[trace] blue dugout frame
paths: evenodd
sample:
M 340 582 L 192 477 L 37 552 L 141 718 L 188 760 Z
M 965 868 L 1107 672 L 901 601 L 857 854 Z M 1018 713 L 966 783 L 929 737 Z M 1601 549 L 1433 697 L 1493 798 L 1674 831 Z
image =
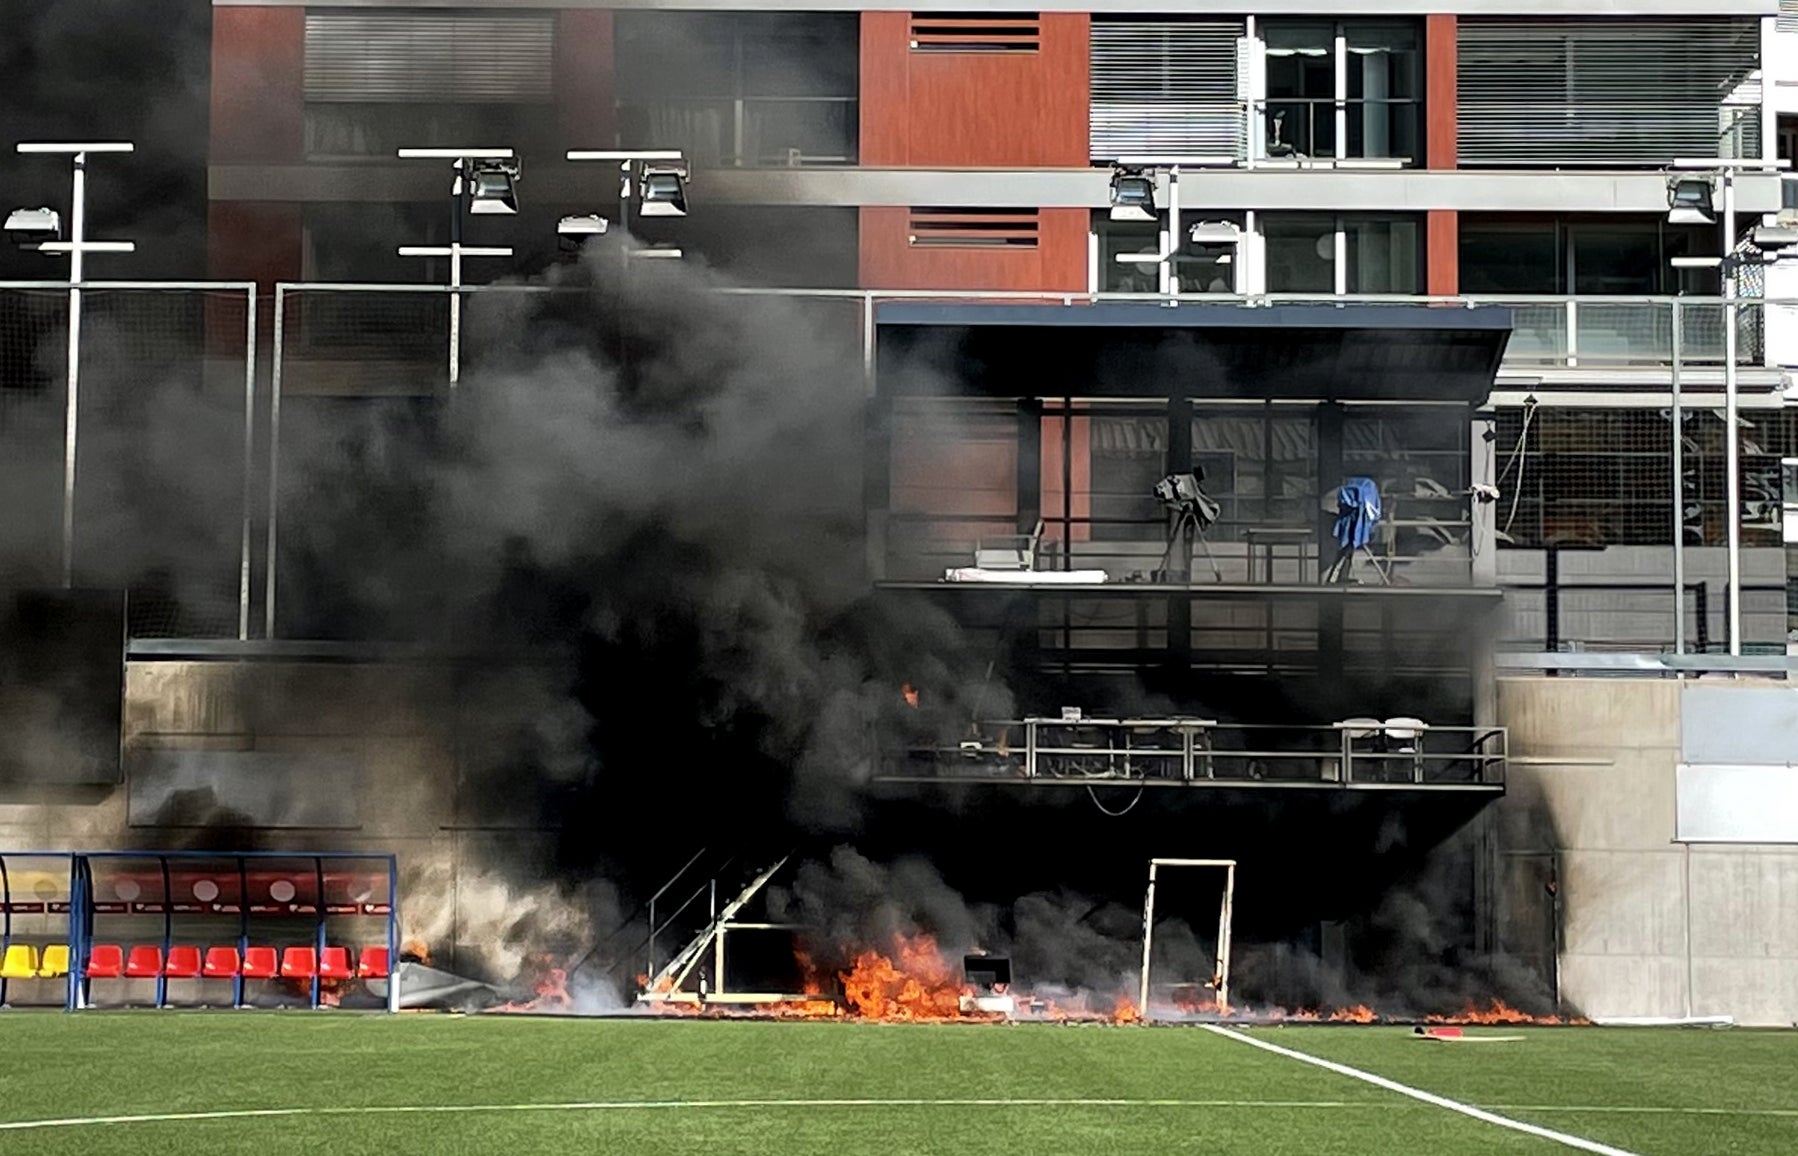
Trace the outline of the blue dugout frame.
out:
M 388 884 L 386 930 L 389 968 L 387 1010 L 398 1010 L 399 912 L 397 856 L 391 854 L 364 852 L 208 851 L 0 851 L 0 955 L 13 941 L 13 907 L 8 859 L 67 860 L 69 871 L 67 929 L 70 960 L 65 991 L 65 1011 L 79 1010 L 87 1001 L 87 969 L 92 947 L 95 911 L 93 862 L 127 860 L 156 863 L 163 877 L 161 952 L 165 962 L 174 940 L 174 902 L 170 893 L 171 866 L 185 863 L 236 864 L 239 880 L 239 957 L 249 946 L 249 866 L 256 861 L 278 860 L 312 864 L 316 888 L 314 950 L 321 957 L 326 944 L 328 905 L 325 899 L 325 867 L 326 861 L 384 865 Z M 233 981 L 233 1006 L 243 1007 L 244 979 L 240 973 Z M 315 973 L 310 984 L 309 1007 L 320 1007 L 320 979 Z M 167 978 L 159 976 L 156 981 L 156 1007 L 166 1006 Z M 45 904 L 47 913 L 53 913 L 54 904 Z M 0 998 L 4 995 L 4 981 L 0 981 Z

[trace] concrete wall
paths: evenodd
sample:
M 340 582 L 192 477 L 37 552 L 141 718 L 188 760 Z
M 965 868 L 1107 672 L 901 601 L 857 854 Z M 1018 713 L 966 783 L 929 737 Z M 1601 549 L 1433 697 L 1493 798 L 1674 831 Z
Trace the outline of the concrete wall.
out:
M 1510 791 L 1498 810 L 1498 849 L 1502 864 L 1550 855 L 1558 867 L 1560 993 L 1565 1006 L 1592 1017 L 1730 1015 L 1744 1023 L 1789 1025 L 1798 1022 L 1798 846 L 1674 844 L 1676 767 L 1682 760 L 1681 698 L 1689 684 L 1671 680 L 1533 678 L 1499 680 L 1499 721 L 1511 729 Z M 1499 915 L 1512 923 L 1505 939 L 1527 939 L 1528 905 Z M 1723 684 L 1705 681 L 1704 688 L 1764 689 L 1768 683 Z
M 568 922 L 576 939 L 590 935 L 583 906 L 560 903 L 553 889 L 493 870 L 494 862 L 529 863 L 550 834 L 464 802 L 466 771 L 458 754 L 479 744 L 458 706 L 456 686 L 445 668 L 367 663 L 132 662 L 127 666 L 122 783 L 112 787 L 73 789 L 14 788 L 0 799 L 0 849 L 27 850 L 238 847 L 396 853 L 400 862 L 402 937 L 422 939 L 441 965 L 508 979 L 523 965 L 522 947 L 508 946 L 508 929 L 530 918 L 540 925 Z M 330 775 L 330 790 L 350 797 L 331 800 L 326 826 L 317 824 L 317 807 L 301 811 L 295 801 L 314 769 Z M 188 770 L 183 796 L 170 803 L 165 780 L 169 763 Z

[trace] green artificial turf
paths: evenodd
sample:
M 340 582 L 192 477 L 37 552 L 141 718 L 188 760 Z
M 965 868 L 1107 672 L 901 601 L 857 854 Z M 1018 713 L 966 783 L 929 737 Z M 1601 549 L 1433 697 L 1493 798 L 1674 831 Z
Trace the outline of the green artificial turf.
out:
M 0 1132 L 0 1151 L 40 1154 L 132 1152 L 535 1153 L 914 1153 L 1113 1154 L 1555 1153 L 1571 1150 L 1193 1028 L 551 1020 L 527 1017 L 170 1012 L 0 1013 L 0 1121 L 288 1108 L 308 1109 L 301 1115 L 100 1124 Z M 1400 1028 L 1258 1029 L 1257 1037 L 1546 1126 L 1642 1153 L 1798 1153 L 1798 1034 L 1525 1028 L 1523 1042 L 1483 1045 L 1421 1043 Z M 1127 1103 L 901 1104 L 902 1100 L 1119 1100 Z M 879 1100 L 877 1104 L 696 1104 L 692 1101 Z M 473 1106 L 481 1111 L 367 1113 L 361 1107 Z M 505 1109 L 546 1103 L 591 1105 L 551 1110 Z M 1642 1109 L 1728 1109 L 1708 1116 Z

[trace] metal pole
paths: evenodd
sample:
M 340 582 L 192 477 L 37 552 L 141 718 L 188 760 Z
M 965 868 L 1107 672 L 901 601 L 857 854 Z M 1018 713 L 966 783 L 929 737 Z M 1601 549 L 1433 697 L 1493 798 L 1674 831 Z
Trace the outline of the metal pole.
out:
M 461 297 L 459 292 L 462 282 L 461 258 L 463 185 L 465 163 L 459 160 L 455 162 L 456 176 L 452 186 L 452 200 L 449 285 L 451 290 L 449 303 L 448 368 L 449 387 L 453 392 L 459 383 L 460 363 L 459 353 L 461 318 Z
M 286 286 L 278 283 L 275 287 L 273 303 L 273 320 L 269 444 L 267 530 L 265 571 L 265 612 L 264 637 L 272 640 L 276 635 L 276 601 L 280 427 Z
M 75 498 L 82 296 L 78 286 L 84 277 L 85 209 L 85 178 L 86 152 L 77 152 L 73 157 L 71 212 L 71 246 L 69 262 L 69 291 L 62 529 L 62 585 L 66 590 L 73 587 Z
M 1728 586 L 1727 617 L 1730 656 L 1740 655 L 1741 645 L 1740 441 L 1738 424 L 1737 337 L 1737 267 L 1734 260 L 1736 237 L 1736 211 L 1733 172 L 1725 169 L 1722 176 L 1724 191 L 1724 265 L 1725 326 L 1724 345 L 1725 368 L 1727 579 Z
M 1229 1014 L 1229 977 L 1233 915 L 1233 897 L 1235 865 L 1226 866 L 1226 878 L 1223 900 L 1221 908 L 1218 941 L 1217 1003 L 1220 1014 Z
M 257 293 L 254 284 L 246 290 L 247 315 L 244 396 L 243 473 L 239 600 L 239 641 L 248 641 L 251 610 L 252 503 L 253 494 L 254 399 Z
M 1143 946 L 1140 977 L 1138 1011 L 1146 1022 L 1148 1015 L 1149 978 L 1155 894 L 1158 864 L 1151 860 L 1148 886 L 1145 899 Z
M 1671 364 L 1672 501 L 1673 517 L 1674 654 L 1685 654 L 1684 613 L 1685 573 L 1683 550 L 1683 422 L 1681 388 L 1683 352 L 1683 313 L 1680 301 L 1676 297 L 1672 302 Z
M 1175 261 L 1180 249 L 1180 168 L 1176 165 L 1169 169 L 1169 218 L 1167 231 L 1163 242 L 1162 257 L 1160 268 L 1160 291 L 1165 294 L 1178 295 L 1179 289 Z

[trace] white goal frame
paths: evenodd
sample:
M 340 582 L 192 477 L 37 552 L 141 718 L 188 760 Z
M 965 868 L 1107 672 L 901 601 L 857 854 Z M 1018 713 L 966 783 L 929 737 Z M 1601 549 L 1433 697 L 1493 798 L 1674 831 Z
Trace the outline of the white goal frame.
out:
M 1146 1021 L 1149 1017 L 1150 967 L 1156 887 L 1160 868 L 1222 868 L 1225 874 L 1218 929 L 1215 979 L 1216 1001 L 1221 1012 L 1227 1012 L 1229 1005 L 1228 988 L 1230 963 L 1234 884 L 1237 861 L 1232 859 L 1151 858 L 1149 862 L 1149 879 L 1145 898 L 1142 961 L 1140 977 L 1139 1004 L 1140 1013 Z

